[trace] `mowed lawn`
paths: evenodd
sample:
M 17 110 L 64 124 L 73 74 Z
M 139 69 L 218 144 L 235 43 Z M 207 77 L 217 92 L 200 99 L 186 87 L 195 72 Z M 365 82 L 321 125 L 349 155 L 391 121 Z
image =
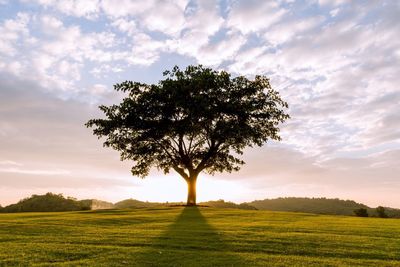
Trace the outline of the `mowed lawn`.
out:
M 259 211 L 249 211 L 228 209 L 171 207 L 154 209 L 116 210 L 52 213 L 34 213 L 0 214 L 0 266 L 147 266 L 400 266 L 400 219 L 361 218 L 340 216 L 330 216 L 296 213 Z

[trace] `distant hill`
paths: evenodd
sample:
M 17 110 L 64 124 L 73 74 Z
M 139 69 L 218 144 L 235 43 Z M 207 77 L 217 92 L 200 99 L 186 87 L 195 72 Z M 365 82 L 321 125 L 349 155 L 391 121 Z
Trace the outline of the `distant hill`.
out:
M 238 204 L 231 202 L 226 202 L 223 200 L 219 200 L 215 201 L 212 201 L 202 202 L 198 204 L 201 205 L 217 208 L 231 208 L 249 210 L 258 210 L 255 207 L 245 203 Z
M 354 209 L 366 208 L 370 216 L 377 216 L 376 210 L 365 205 L 351 200 L 330 199 L 324 198 L 305 198 L 289 197 L 287 198 L 268 199 L 252 201 L 247 204 L 261 210 L 282 211 L 297 212 L 314 213 L 319 214 L 342 215 L 347 215 L 351 216 L 354 215 Z M 391 217 L 400 217 L 400 210 L 391 208 L 385 208 L 387 214 Z
M 262 200 L 258 200 L 248 203 L 250 205 L 262 210 L 284 211 L 301 212 L 305 212 L 323 214 L 346 215 L 354 215 L 353 210 L 360 208 L 364 208 L 368 209 L 369 207 L 363 204 L 358 203 L 354 202 L 356 201 L 335 199 L 317 198 L 305 198 L 289 197 L 287 198 L 268 199 Z
M 222 200 L 202 202 L 199 205 L 217 208 L 228 208 L 248 210 L 264 210 L 279 211 L 298 212 L 333 215 L 341 215 L 354 216 L 354 210 L 359 209 L 366 209 L 369 215 L 373 217 L 378 217 L 376 209 L 351 200 L 347 200 L 320 198 L 308 198 L 288 197 L 284 198 L 257 200 L 247 203 L 238 204 Z M 0 207 L 0 212 L 22 212 L 41 211 L 45 212 L 52 211 L 71 211 L 86 210 L 109 209 L 124 209 L 147 208 L 167 206 L 183 206 L 184 202 L 176 203 L 168 203 L 146 202 L 134 199 L 128 199 L 113 203 L 95 199 L 87 199 L 78 201 L 74 198 L 66 198 L 59 194 L 48 193 L 44 195 L 33 195 L 14 204 L 4 207 Z M 385 207 L 385 212 L 388 217 L 396 218 L 400 218 L 400 209 Z
M 115 208 L 113 203 L 95 199 L 84 199 L 86 200 L 82 200 L 78 201 L 83 205 L 81 206 L 87 207 L 92 210 L 105 209 L 111 209 Z
M 71 198 L 65 198 L 60 194 L 48 193 L 44 195 L 32 195 L 31 197 L 23 199 L 17 203 L 5 207 L 0 210 L 2 212 L 48 212 L 67 211 L 71 211 L 86 210 L 91 208 L 83 205 L 75 199 Z
M 400 218 L 400 209 L 398 209 L 387 207 L 383 207 L 385 208 L 385 212 L 388 216 L 390 218 Z M 375 213 L 372 215 L 376 215 L 376 211 Z
M 152 202 L 145 202 L 134 199 L 127 199 L 118 202 L 114 204 L 114 207 L 118 209 L 137 208 L 146 208 L 159 206 L 164 204 Z

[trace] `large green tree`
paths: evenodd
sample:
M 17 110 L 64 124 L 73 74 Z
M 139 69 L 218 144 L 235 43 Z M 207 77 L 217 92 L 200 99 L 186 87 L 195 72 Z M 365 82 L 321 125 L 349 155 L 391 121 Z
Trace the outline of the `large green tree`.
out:
M 104 113 L 106 118 L 89 120 L 85 126 L 92 127 L 95 135 L 106 138 L 104 145 L 120 152 L 121 160 L 133 160 L 132 174 L 143 178 L 148 175 L 150 168 L 155 167 L 167 174 L 173 168 L 188 184 L 187 205 L 196 205 L 196 182 L 201 171 L 209 173 L 238 171 L 244 162 L 239 158 L 245 147 L 261 146 L 269 139 L 280 140 L 278 126 L 290 117 L 284 110 L 289 106 L 281 98 L 278 92 L 271 87 L 269 79 L 264 76 L 255 76 L 254 81 L 243 76 L 233 77 L 225 71 L 217 71 L 200 66 L 188 66 L 184 71 L 175 66 L 171 71 L 164 71 L 164 79 L 157 84 L 149 84 L 127 81 L 114 85 L 114 89 L 127 94 L 120 104 L 116 105 L 99 107 Z

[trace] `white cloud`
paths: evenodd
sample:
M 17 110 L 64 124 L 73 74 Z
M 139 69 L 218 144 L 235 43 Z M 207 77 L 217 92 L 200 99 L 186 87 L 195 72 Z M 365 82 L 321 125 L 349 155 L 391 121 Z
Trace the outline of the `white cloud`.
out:
M 233 58 L 236 54 L 240 48 L 246 41 L 246 40 L 242 35 L 235 33 L 229 34 L 223 40 L 213 44 L 208 44 L 200 48 L 197 54 L 198 61 L 204 64 L 209 65 L 217 65 L 221 64 L 225 60 L 229 60 Z
M 245 34 L 253 32 L 259 33 L 268 28 L 275 23 L 281 20 L 287 11 L 279 6 L 276 1 L 237 1 L 231 8 L 227 21 L 227 25 L 234 28 L 239 30 Z
M 42 31 L 43 29 L 43 33 L 53 36 L 58 34 L 59 32 L 59 30 L 63 30 L 64 26 L 62 21 L 57 18 L 53 16 L 47 15 L 45 15 L 41 17 L 40 16 Z
M 2 160 L 1 162 L 0 160 L 0 165 L 5 165 L 18 166 L 22 166 L 22 164 L 14 161 L 8 160 Z
M 158 31 L 170 35 L 178 35 L 183 28 L 185 21 L 184 15 L 184 11 L 186 4 L 182 4 L 182 0 L 179 4 L 175 4 L 174 1 L 156 1 L 152 8 L 148 10 L 143 12 L 140 20 L 143 25 L 148 29 L 152 31 Z
M 319 4 L 323 6 L 328 5 L 333 6 L 337 6 L 345 3 L 349 1 L 346 0 L 318 0 Z
M 119 18 L 115 20 L 114 20 L 111 25 L 117 28 L 122 32 L 125 33 L 129 36 L 133 36 L 133 34 L 138 32 L 137 26 L 135 21 L 133 20 L 128 20 L 123 18 Z
M 58 89 L 67 90 L 77 90 L 76 83 L 81 80 L 81 74 L 84 67 L 89 61 L 102 63 L 123 60 L 122 53 L 114 48 L 120 43 L 112 32 L 93 32 L 85 33 L 79 26 L 75 25 L 66 26 L 61 20 L 53 16 L 46 15 L 38 16 L 31 20 L 28 14 L 18 14 L 15 20 L 6 20 L 0 27 L 0 32 L 4 34 L 5 38 L 0 41 L 0 59 L 2 49 L 4 52 L 3 61 L 0 65 L 0 69 L 20 77 L 28 77 L 39 82 L 44 87 L 54 90 Z
M 328 13 L 333 17 L 337 16 L 340 11 L 340 8 L 336 8 L 334 9 L 333 9 Z
M 310 17 L 305 19 L 299 20 L 292 20 L 284 21 L 272 27 L 264 34 L 264 38 L 269 42 L 270 42 L 274 45 L 280 45 L 286 42 L 291 41 L 295 39 L 300 38 L 309 31 L 322 24 L 324 18 L 320 16 L 315 17 Z
M 99 1 L 97 0 L 60 0 L 62 1 L 57 1 L 57 8 L 64 13 L 80 17 L 86 17 L 90 18 L 96 15 L 99 11 Z
M 103 64 L 99 66 L 94 68 L 90 71 L 91 74 L 98 78 L 101 77 L 107 77 L 108 75 L 112 75 L 115 73 L 119 73 L 124 71 L 124 68 L 117 65 L 115 66 L 107 64 Z
M 15 19 L 9 19 L 5 20 L 3 24 L 0 27 L 0 55 L 3 54 L 9 56 L 13 56 L 17 53 L 18 49 L 19 42 L 25 37 L 26 39 L 29 35 L 28 24 L 30 20 L 30 16 L 25 13 L 18 13 Z
M 187 2 L 188 1 L 162 1 L 158 0 L 144 1 L 120 1 L 116 6 L 115 1 L 107 0 L 103 0 L 101 4 L 103 12 L 109 17 L 117 19 L 123 17 L 136 17 L 139 24 L 146 29 L 153 31 L 159 31 L 169 35 L 176 35 L 181 31 L 184 24 L 184 12 Z
M 214 0 L 203 0 L 201 1 L 197 1 L 195 10 L 189 15 L 187 17 L 185 28 L 188 29 L 188 32 L 194 32 L 194 33 L 198 32 L 203 34 L 208 37 L 213 35 L 220 29 L 224 22 L 224 20 L 219 13 L 219 9 L 218 2 Z
M 0 172 L 7 173 L 25 174 L 34 175 L 43 175 L 47 176 L 58 175 L 66 175 L 70 174 L 70 172 L 66 170 L 57 169 L 53 170 L 47 170 L 35 169 L 31 169 L 11 168 L 0 168 Z
M 5 67 L 11 74 L 16 75 L 16 76 L 21 75 L 22 71 L 23 71 L 24 67 L 20 62 L 15 61 L 10 63 Z
M 115 17 L 134 16 L 138 15 L 147 11 L 153 7 L 156 1 L 150 0 L 151 1 L 123 0 L 118 1 L 118 4 L 115 3 L 115 1 L 109 0 L 102 0 L 101 5 L 102 9 L 105 14 L 111 17 Z
M 219 8 L 215 0 L 196 1 L 197 6 L 192 13 L 188 15 L 186 19 L 185 30 L 180 38 L 168 41 L 168 45 L 172 51 L 176 51 L 179 53 L 193 57 L 202 62 L 202 48 L 204 53 L 204 50 L 211 49 L 210 45 L 207 49 L 210 42 L 210 38 L 218 32 L 221 28 L 223 26 L 224 20 L 219 13 Z M 221 62 L 221 60 L 213 60 L 209 58 L 205 63 L 209 63 L 212 61 Z M 215 48 L 219 44 L 214 44 Z M 216 58 L 217 55 L 213 54 Z
M 100 0 L 21 0 L 22 2 L 31 3 L 36 3 L 42 5 L 46 8 L 53 8 L 62 13 L 73 16 L 81 17 L 85 17 L 91 19 L 96 17 L 100 9 Z
M 399 134 L 397 130 L 400 126 L 395 110 L 398 105 L 398 99 L 393 96 L 394 92 L 399 92 L 398 85 L 399 59 L 395 54 L 400 44 L 395 36 L 400 34 L 400 27 L 396 26 L 394 14 L 398 9 L 395 5 L 385 6 L 380 17 L 370 21 L 364 19 L 370 12 L 357 5 L 345 11 L 346 15 L 333 22 L 327 23 L 319 18 L 289 18 L 287 22 L 276 24 L 265 32 L 265 37 L 273 46 L 265 46 L 253 47 L 240 51 L 230 69 L 235 72 L 253 75 L 257 73 L 269 73 L 273 86 L 279 88 L 289 103 L 292 118 L 284 129 L 283 134 L 285 142 L 305 153 L 319 156 L 321 161 L 333 157 L 338 154 L 353 151 L 365 151 L 371 149 L 381 149 L 386 145 L 399 143 Z M 377 109 L 376 100 L 393 92 L 392 96 L 382 108 Z M 305 20 L 310 22 L 302 24 Z
M 79 26 L 69 26 L 67 27 L 62 27 L 58 28 L 54 36 L 42 44 L 42 51 L 50 55 L 56 56 L 58 58 L 69 57 L 76 61 L 83 62 L 85 59 L 93 61 L 102 62 L 111 61 L 113 58 L 112 52 L 106 50 L 116 44 L 115 34 L 108 32 L 95 32 L 87 34 L 83 33 Z
M 257 73 L 262 73 L 266 71 L 263 67 L 260 71 L 259 67 L 260 68 L 259 60 L 254 60 L 261 58 L 259 57 L 265 54 L 265 51 L 269 48 L 266 46 L 262 46 L 260 47 L 254 47 L 243 50 L 235 56 L 234 61 L 235 62 L 230 65 L 229 66 L 229 70 L 235 73 L 239 73 L 243 75 L 253 75 Z M 265 64 L 265 62 L 262 63 Z
M 124 56 L 124 60 L 131 64 L 136 65 L 142 65 L 147 66 L 153 63 L 158 60 L 160 54 L 163 50 L 167 49 L 164 42 L 154 40 L 148 35 L 144 33 L 140 33 L 133 36 L 132 40 L 133 44 L 132 45 L 131 52 L 126 52 Z
M 105 94 L 108 90 L 107 91 L 107 86 L 102 84 L 97 84 L 93 85 L 89 90 L 89 92 L 95 95 L 101 95 Z

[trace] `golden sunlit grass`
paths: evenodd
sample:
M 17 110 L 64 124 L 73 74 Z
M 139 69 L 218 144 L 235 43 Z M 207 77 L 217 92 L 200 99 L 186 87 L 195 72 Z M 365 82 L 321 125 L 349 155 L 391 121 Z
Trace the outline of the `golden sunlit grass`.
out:
M 171 208 L 124 210 L 113 210 L 55 213 L 34 213 L 0 214 L 0 266 L 27 265 L 50 266 L 64 265 L 109 266 L 400 266 L 400 225 L 397 219 L 362 218 L 339 216 L 330 216 L 296 213 L 203 208 L 189 208 L 175 207 Z

